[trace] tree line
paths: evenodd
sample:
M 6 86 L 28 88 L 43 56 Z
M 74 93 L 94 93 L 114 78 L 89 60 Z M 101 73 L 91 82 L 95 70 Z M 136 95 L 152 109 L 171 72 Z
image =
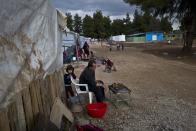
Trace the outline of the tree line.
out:
M 140 9 L 144 12 L 149 12 L 155 16 L 156 17 L 168 16 L 171 19 L 177 19 L 179 22 L 180 20 L 181 27 L 182 32 L 183 30 L 184 42 L 184 46 L 182 51 L 186 53 L 190 53 L 192 49 L 192 47 L 195 31 L 196 33 L 196 14 L 195 1 L 193 0 L 151 0 L 122 0 L 125 2 L 131 4 L 129 5 L 134 5 L 140 7 Z
M 71 13 L 66 13 L 67 19 L 67 25 L 70 30 L 79 33 L 79 34 L 87 37 L 96 38 L 100 40 L 103 39 L 108 39 L 110 36 L 115 35 L 119 35 L 123 34 L 128 35 L 135 33 L 153 31 L 159 31 L 168 32 L 172 31 L 172 25 L 168 18 L 169 17 L 165 17 L 157 18 L 151 15 L 150 12 L 143 12 L 135 10 L 134 17 L 132 21 L 128 13 L 126 14 L 126 18 L 120 19 L 116 19 L 112 21 L 109 16 L 104 16 L 102 12 L 100 11 L 96 11 L 92 16 L 86 15 L 82 20 L 82 17 L 77 14 L 73 17 L 72 17 Z

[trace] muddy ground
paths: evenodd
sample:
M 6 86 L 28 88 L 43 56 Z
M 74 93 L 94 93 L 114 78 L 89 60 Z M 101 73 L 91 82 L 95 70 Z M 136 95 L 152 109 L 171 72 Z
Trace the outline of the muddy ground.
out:
M 97 67 L 96 74 L 96 78 L 104 81 L 107 85 L 115 82 L 124 83 L 128 88 L 132 90 L 131 99 L 128 103 L 129 105 L 122 103 L 117 103 L 117 109 L 112 102 L 108 102 L 109 108 L 103 119 L 90 119 L 92 123 L 102 128 L 107 131 L 196 131 L 196 60 L 194 54 L 189 58 L 188 62 L 182 57 L 173 57 L 172 53 L 176 51 L 170 51 L 173 47 L 166 46 L 169 48 L 161 47 L 135 47 L 137 46 L 130 47 L 126 47 L 124 51 L 119 51 L 113 50 L 111 53 L 106 46 L 94 45 L 90 47 L 95 53 L 96 56 L 101 57 L 108 57 L 112 59 L 117 67 L 117 72 L 108 73 L 104 72 L 104 66 Z M 179 50 L 177 46 L 173 50 Z

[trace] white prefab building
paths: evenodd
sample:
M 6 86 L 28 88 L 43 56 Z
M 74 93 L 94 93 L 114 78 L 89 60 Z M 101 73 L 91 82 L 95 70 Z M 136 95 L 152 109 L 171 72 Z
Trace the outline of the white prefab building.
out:
M 118 42 L 125 42 L 126 40 L 125 39 L 125 35 L 118 35 L 116 36 L 112 36 L 111 35 L 110 40 Z

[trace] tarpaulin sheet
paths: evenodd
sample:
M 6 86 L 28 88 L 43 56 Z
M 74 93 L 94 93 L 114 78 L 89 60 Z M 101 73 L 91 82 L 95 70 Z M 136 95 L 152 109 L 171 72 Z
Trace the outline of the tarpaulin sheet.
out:
M 38 78 L 43 78 L 48 74 L 50 74 L 59 69 L 63 67 L 63 61 L 62 38 L 61 29 L 58 27 L 64 28 L 65 24 L 63 22 L 64 16 L 57 18 L 61 14 L 54 9 L 48 0 L 1 0 L 0 7 L 0 105 L 2 105 L 9 101 L 16 93 L 27 87 L 32 80 Z

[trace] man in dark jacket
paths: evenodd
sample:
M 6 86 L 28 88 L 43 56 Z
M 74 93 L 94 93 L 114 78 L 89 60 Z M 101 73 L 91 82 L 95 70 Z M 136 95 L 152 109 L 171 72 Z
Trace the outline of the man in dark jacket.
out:
M 105 94 L 104 93 L 104 88 L 99 86 L 98 88 L 96 85 L 95 72 L 96 66 L 96 62 L 94 60 L 90 60 L 87 67 L 84 69 L 80 76 L 79 81 L 80 84 L 87 84 L 89 89 L 89 91 L 94 92 L 97 102 L 102 102 L 104 99 Z M 83 90 L 84 92 L 85 88 L 84 87 L 80 87 L 82 91 Z

